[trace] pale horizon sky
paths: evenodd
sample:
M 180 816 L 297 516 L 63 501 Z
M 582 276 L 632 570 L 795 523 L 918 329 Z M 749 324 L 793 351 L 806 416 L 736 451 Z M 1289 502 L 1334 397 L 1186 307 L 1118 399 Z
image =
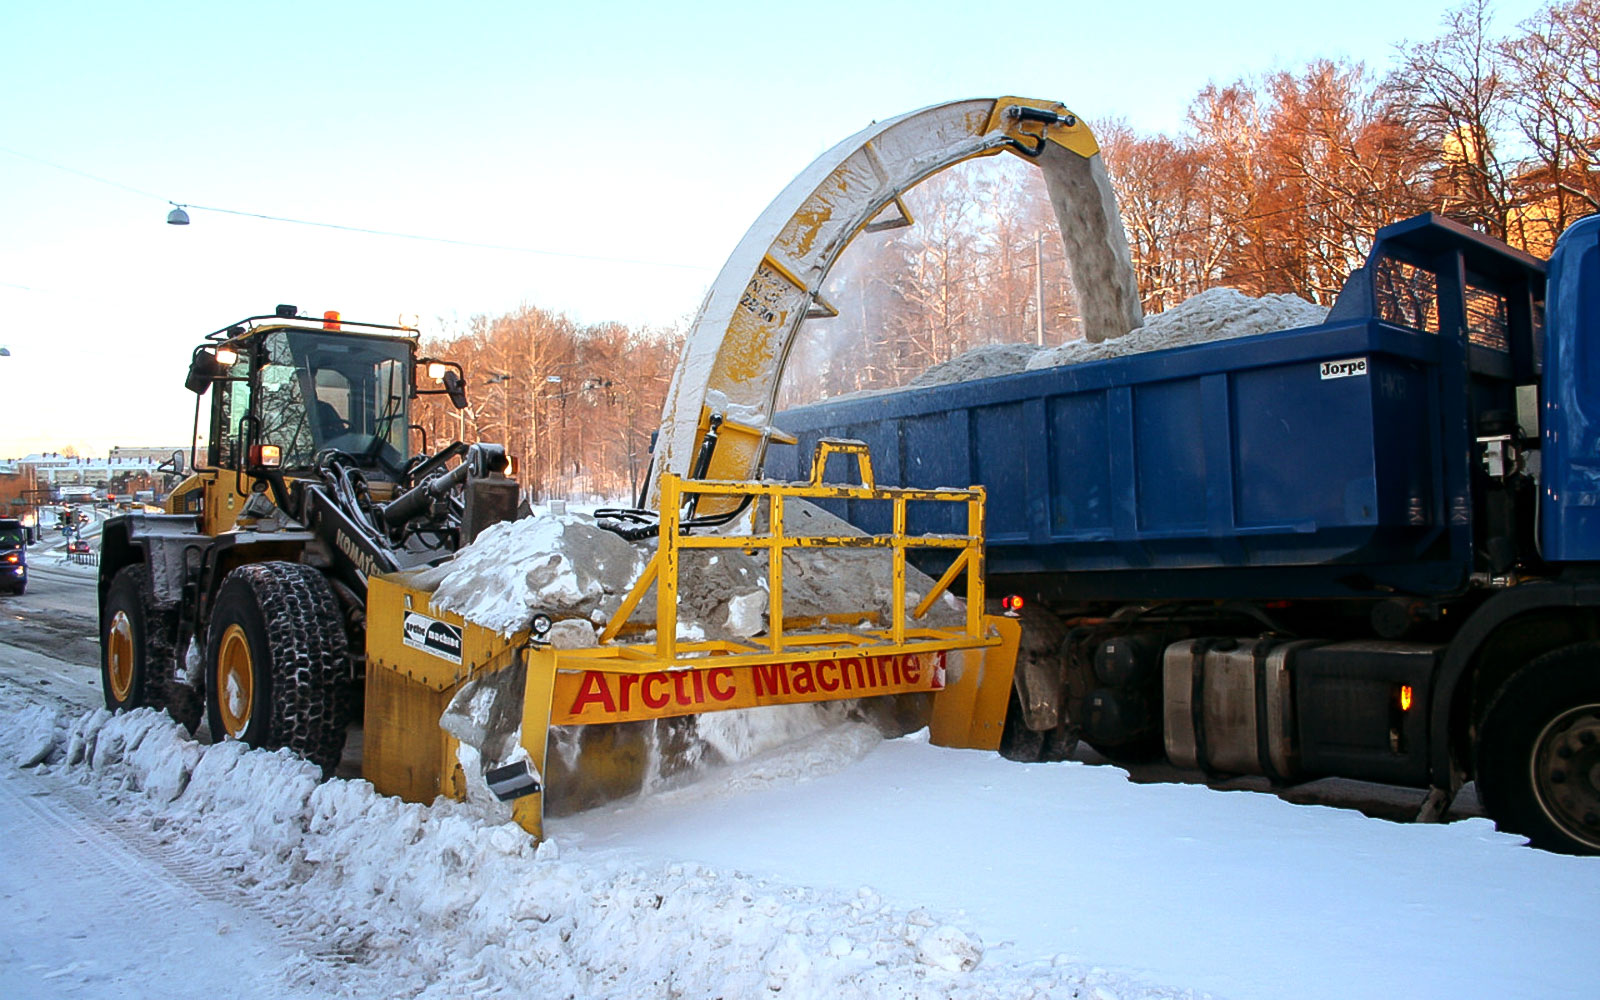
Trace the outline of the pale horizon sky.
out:
M 182 386 L 190 351 L 205 333 L 282 303 L 384 323 L 415 314 L 426 337 L 525 303 L 569 314 L 577 321 L 667 325 L 691 318 L 715 272 L 768 202 L 819 153 L 873 121 L 949 100 L 1010 94 L 1063 101 L 1091 125 L 1119 117 L 1141 131 L 1175 131 L 1200 87 L 1331 57 L 1387 69 L 1400 42 L 1435 37 L 1451 4 L 1437 0 L 1291 5 L 1269 0 L 1227 3 L 1005 4 L 822 2 L 792 8 L 727 3 L 323 3 L 11 3 L 0 10 L 0 220 L 0 399 L 0 459 L 73 446 L 83 453 L 187 441 L 195 400 Z M 362 234 L 190 208 L 191 226 L 164 225 L 170 202 L 547 252 L 497 250 Z M 1502 33 L 1545 5 L 1534 0 L 1502 0 L 1495 9 Z

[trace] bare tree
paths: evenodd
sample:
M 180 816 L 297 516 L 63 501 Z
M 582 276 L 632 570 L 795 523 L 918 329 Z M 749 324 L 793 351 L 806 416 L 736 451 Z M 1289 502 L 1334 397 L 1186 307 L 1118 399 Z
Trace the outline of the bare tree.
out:
M 1572 0 L 1552 5 L 1522 24 L 1520 34 L 1502 43 L 1499 50 L 1508 66 L 1520 130 L 1533 151 L 1533 161 L 1517 176 L 1518 214 L 1527 229 L 1525 240 L 1529 248 L 1547 254 L 1557 237 L 1573 219 L 1600 211 L 1600 0 Z
M 1445 15 L 1445 33 L 1428 42 L 1401 47 L 1401 64 L 1389 79 L 1388 86 L 1416 133 L 1442 155 L 1435 183 L 1439 210 L 1501 239 L 1507 237 L 1514 219 L 1511 171 L 1502 156 L 1502 146 L 1512 133 L 1510 87 L 1503 54 L 1490 34 L 1490 0 L 1471 0 Z

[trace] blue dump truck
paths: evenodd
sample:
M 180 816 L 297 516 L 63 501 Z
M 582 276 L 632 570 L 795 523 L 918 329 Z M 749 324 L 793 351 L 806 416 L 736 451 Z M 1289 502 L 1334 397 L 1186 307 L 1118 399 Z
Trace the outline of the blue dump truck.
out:
M 1468 780 L 1497 824 L 1551 850 L 1600 854 L 1600 216 L 1572 225 L 1547 263 L 1444 219 L 1427 214 L 1383 228 L 1365 265 L 1349 276 L 1325 323 L 1311 327 L 791 409 L 773 421 L 800 441 L 770 450 L 767 477 L 798 480 L 818 437 L 856 438 L 870 446 L 879 485 L 987 487 L 989 593 L 1021 597 L 1025 637 L 1007 730 L 1007 752 L 1026 759 L 1059 758 L 1081 738 L 1114 761 L 1168 759 L 1216 775 L 1262 774 L 1281 784 L 1332 775 L 1430 789 L 1422 812 L 1438 816 Z M 886 512 L 837 502 L 833 511 L 871 532 L 887 532 Z M 913 530 L 940 530 L 932 510 L 911 512 Z

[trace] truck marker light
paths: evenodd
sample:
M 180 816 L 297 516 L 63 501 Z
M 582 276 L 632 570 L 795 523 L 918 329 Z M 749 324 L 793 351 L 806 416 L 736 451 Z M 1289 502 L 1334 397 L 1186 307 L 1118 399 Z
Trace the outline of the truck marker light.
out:
M 1002 599 L 1001 604 L 1003 610 L 1007 616 L 1016 617 L 1024 605 L 1024 599 L 1019 595 L 1008 595 Z
M 340 312 L 336 310 L 329 310 L 324 312 L 322 325 L 323 329 L 336 331 L 341 329 L 340 318 Z
M 234 349 L 226 347 L 218 347 L 215 352 L 215 358 L 218 363 L 231 366 L 237 362 L 238 358 L 238 354 Z
M 14 553 L 10 553 L 6 555 L 6 562 L 11 563 L 17 563 L 19 559 L 18 555 Z
M 1399 691 L 1399 705 L 1402 712 L 1408 712 L 1411 708 L 1413 703 L 1414 695 L 1413 687 L 1410 685 L 1401 685 Z
M 427 367 L 427 373 L 428 377 L 436 381 L 442 380 L 444 375 L 447 370 L 447 366 L 439 362 L 430 362 Z

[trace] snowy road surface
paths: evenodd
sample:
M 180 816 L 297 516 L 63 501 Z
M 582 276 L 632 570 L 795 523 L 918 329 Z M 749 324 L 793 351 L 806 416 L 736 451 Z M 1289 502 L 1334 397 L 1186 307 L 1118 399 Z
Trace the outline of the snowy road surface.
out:
M 1128 782 L 1115 767 L 1024 765 L 910 739 L 881 743 L 847 727 L 801 746 L 755 758 L 687 789 L 555 822 L 546 846 L 453 803 L 425 809 L 377 796 L 363 781 L 317 782 L 315 770 L 285 755 L 198 744 L 150 711 L 112 718 L 82 707 L 84 666 L 0 645 L 0 997 L 164 997 L 195 990 L 221 996 L 855 997 L 1308 998 L 1593 997 L 1600 970 L 1593 929 L 1600 907 L 1600 861 L 1533 852 L 1479 818 L 1444 826 L 1394 825 L 1347 810 L 1291 805 L 1270 796 Z
M 38 1000 L 60 997 L 139 997 L 177 988 L 242 1000 L 321 995 L 291 986 L 285 977 L 313 963 L 304 954 L 311 943 L 286 941 L 266 917 L 240 906 L 217 888 L 228 884 L 225 873 L 185 863 L 179 854 L 164 859 L 160 839 L 113 818 L 116 814 L 78 788 L 60 783 L 43 784 L 10 767 L 0 772 L 0 827 L 5 837 L 5 861 L 0 866 L 0 903 L 5 911 L 0 952 L 0 996 Z

